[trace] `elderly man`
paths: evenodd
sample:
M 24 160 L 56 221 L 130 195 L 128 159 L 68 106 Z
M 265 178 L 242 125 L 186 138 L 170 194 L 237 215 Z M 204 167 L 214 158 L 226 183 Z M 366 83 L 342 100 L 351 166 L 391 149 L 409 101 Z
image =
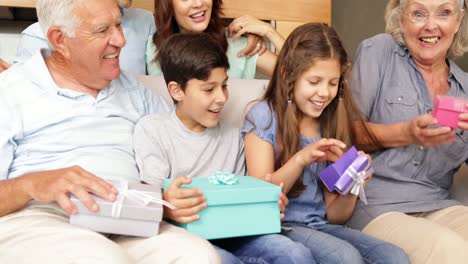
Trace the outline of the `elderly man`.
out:
M 121 49 L 125 44 L 121 26 L 121 13 L 113 0 L 37 0 L 37 8 L 40 25 L 54 51 L 43 50 L 24 62 L 15 65 L 0 75 L 0 231 L 0 263 L 189 263 L 219 263 L 219 257 L 208 242 L 189 233 L 182 229 L 163 222 L 158 236 L 146 239 L 120 236 L 109 239 L 97 233 L 68 224 L 68 214 L 76 214 L 77 208 L 69 199 L 70 194 L 76 196 L 92 211 L 100 210 L 90 192 L 110 201 L 115 200 L 117 192 L 101 178 L 138 179 L 138 173 L 134 158 L 132 136 L 134 125 L 141 116 L 149 113 L 169 110 L 162 100 L 120 71 L 119 56 Z
M 119 7 L 122 15 L 122 27 L 127 43 L 120 53 L 120 61 L 121 69 L 133 74 L 146 74 L 145 55 L 146 44 L 149 38 L 151 38 L 155 31 L 155 23 L 152 13 L 146 10 L 137 8 L 130 8 L 132 4 L 132 0 L 115 0 Z M 42 48 L 48 48 L 47 37 L 43 32 L 38 22 L 33 24 L 24 30 L 19 44 L 17 50 L 13 63 L 24 61 Z

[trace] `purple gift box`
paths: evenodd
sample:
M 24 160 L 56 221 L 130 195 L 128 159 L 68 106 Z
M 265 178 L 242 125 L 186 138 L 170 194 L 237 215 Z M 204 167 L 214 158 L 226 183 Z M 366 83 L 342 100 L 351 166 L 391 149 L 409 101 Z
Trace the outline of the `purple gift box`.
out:
M 89 211 L 85 205 L 75 197 L 71 195 L 71 200 L 75 203 L 78 209 L 78 213 L 70 216 L 70 223 L 79 226 L 103 233 L 117 234 L 135 236 L 149 237 L 157 235 L 159 230 L 159 225 L 162 219 L 163 211 L 162 204 L 166 204 L 161 198 L 161 190 L 151 185 L 136 183 L 138 182 L 116 181 L 108 181 L 120 192 L 115 202 L 110 202 L 93 195 L 93 197 L 99 205 L 99 211 L 95 212 Z
M 351 193 L 359 196 L 362 201 L 367 204 L 367 200 L 363 188 L 365 179 L 367 178 L 369 172 L 373 171 L 366 155 L 358 154 L 356 147 L 351 147 L 340 159 L 323 170 L 319 175 L 327 189 L 332 192 L 336 191 L 342 195 L 345 195 Z
M 462 113 L 468 112 L 468 108 L 465 106 L 468 104 L 468 100 L 449 96 L 437 96 L 433 109 L 433 115 L 437 120 L 439 124 L 447 126 L 454 128 L 458 128 L 459 116 Z
M 360 172 L 364 171 L 363 180 L 366 176 L 366 172 L 369 168 L 369 162 L 368 158 L 364 155 L 357 155 L 357 156 L 337 181 L 335 184 L 335 189 L 339 194 L 345 195 L 349 193 L 354 186 L 357 180 L 356 175 Z
M 336 190 L 336 186 L 335 185 L 340 178 L 346 170 L 358 156 L 357 149 L 353 146 L 347 151 L 343 154 L 341 158 L 334 163 L 330 165 L 322 171 L 321 171 L 319 175 L 322 181 L 328 190 L 332 192 Z

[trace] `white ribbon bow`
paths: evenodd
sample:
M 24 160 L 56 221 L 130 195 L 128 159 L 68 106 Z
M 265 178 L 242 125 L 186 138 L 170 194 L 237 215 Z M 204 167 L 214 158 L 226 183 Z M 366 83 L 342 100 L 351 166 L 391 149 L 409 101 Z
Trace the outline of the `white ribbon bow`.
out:
M 364 184 L 366 177 L 367 179 L 368 174 L 373 172 L 373 167 L 372 169 L 371 165 L 369 161 L 367 165 L 365 168 L 358 172 L 353 166 L 350 166 L 346 169 L 345 174 L 347 174 L 353 179 L 353 183 L 351 185 L 351 191 L 350 191 L 352 194 L 358 196 L 367 206 L 367 200 L 364 189 Z
M 160 198 L 155 194 L 151 192 L 142 191 L 136 190 L 129 190 L 127 181 L 122 180 L 120 181 L 116 181 L 113 185 L 119 192 L 118 196 L 112 207 L 112 218 L 120 218 L 124 200 L 127 198 L 136 202 L 139 204 L 146 206 L 152 203 L 161 204 L 174 210 L 176 207 L 170 203 Z

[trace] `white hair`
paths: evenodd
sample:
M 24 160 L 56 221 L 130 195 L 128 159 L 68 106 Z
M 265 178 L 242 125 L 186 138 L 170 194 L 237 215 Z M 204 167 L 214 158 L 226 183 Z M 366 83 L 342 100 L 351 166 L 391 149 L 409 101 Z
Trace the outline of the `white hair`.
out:
M 41 28 L 46 37 L 49 29 L 53 26 L 58 26 L 70 37 L 75 37 L 75 30 L 79 25 L 81 21 L 80 19 L 74 12 L 75 7 L 74 0 L 37 0 L 36 7 L 38 20 Z
M 407 4 L 408 0 L 390 0 L 387 5 L 386 10 L 385 16 L 386 24 L 386 32 L 391 34 L 394 37 L 395 41 L 402 45 L 405 45 L 403 34 L 402 30 L 400 26 L 400 21 L 402 14 L 402 10 Z M 463 56 L 464 53 L 468 51 L 468 0 L 458 0 L 460 10 L 464 10 L 464 16 L 457 33 L 455 35 L 452 43 L 448 51 L 448 56 L 452 58 L 457 57 Z

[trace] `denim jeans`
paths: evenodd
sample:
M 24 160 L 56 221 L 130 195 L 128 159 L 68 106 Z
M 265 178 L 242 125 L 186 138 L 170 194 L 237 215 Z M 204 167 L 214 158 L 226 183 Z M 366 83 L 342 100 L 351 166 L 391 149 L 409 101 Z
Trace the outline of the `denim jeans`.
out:
M 351 229 L 341 225 L 324 224 L 316 226 L 307 226 L 289 223 L 284 225 L 282 233 L 293 240 L 301 243 L 309 248 L 317 263 L 326 264 L 342 264 L 346 263 L 359 264 L 363 263 L 384 264 L 410 264 L 409 259 L 405 252 L 397 246 L 367 235 L 359 231 Z
M 252 236 L 246 237 L 234 238 L 215 240 L 210 241 L 215 247 L 217 251 L 221 256 L 223 264 L 279 264 L 314 264 L 316 263 L 312 256 L 310 250 L 300 243 L 293 241 L 287 237 L 279 234 L 271 234 L 269 235 Z

